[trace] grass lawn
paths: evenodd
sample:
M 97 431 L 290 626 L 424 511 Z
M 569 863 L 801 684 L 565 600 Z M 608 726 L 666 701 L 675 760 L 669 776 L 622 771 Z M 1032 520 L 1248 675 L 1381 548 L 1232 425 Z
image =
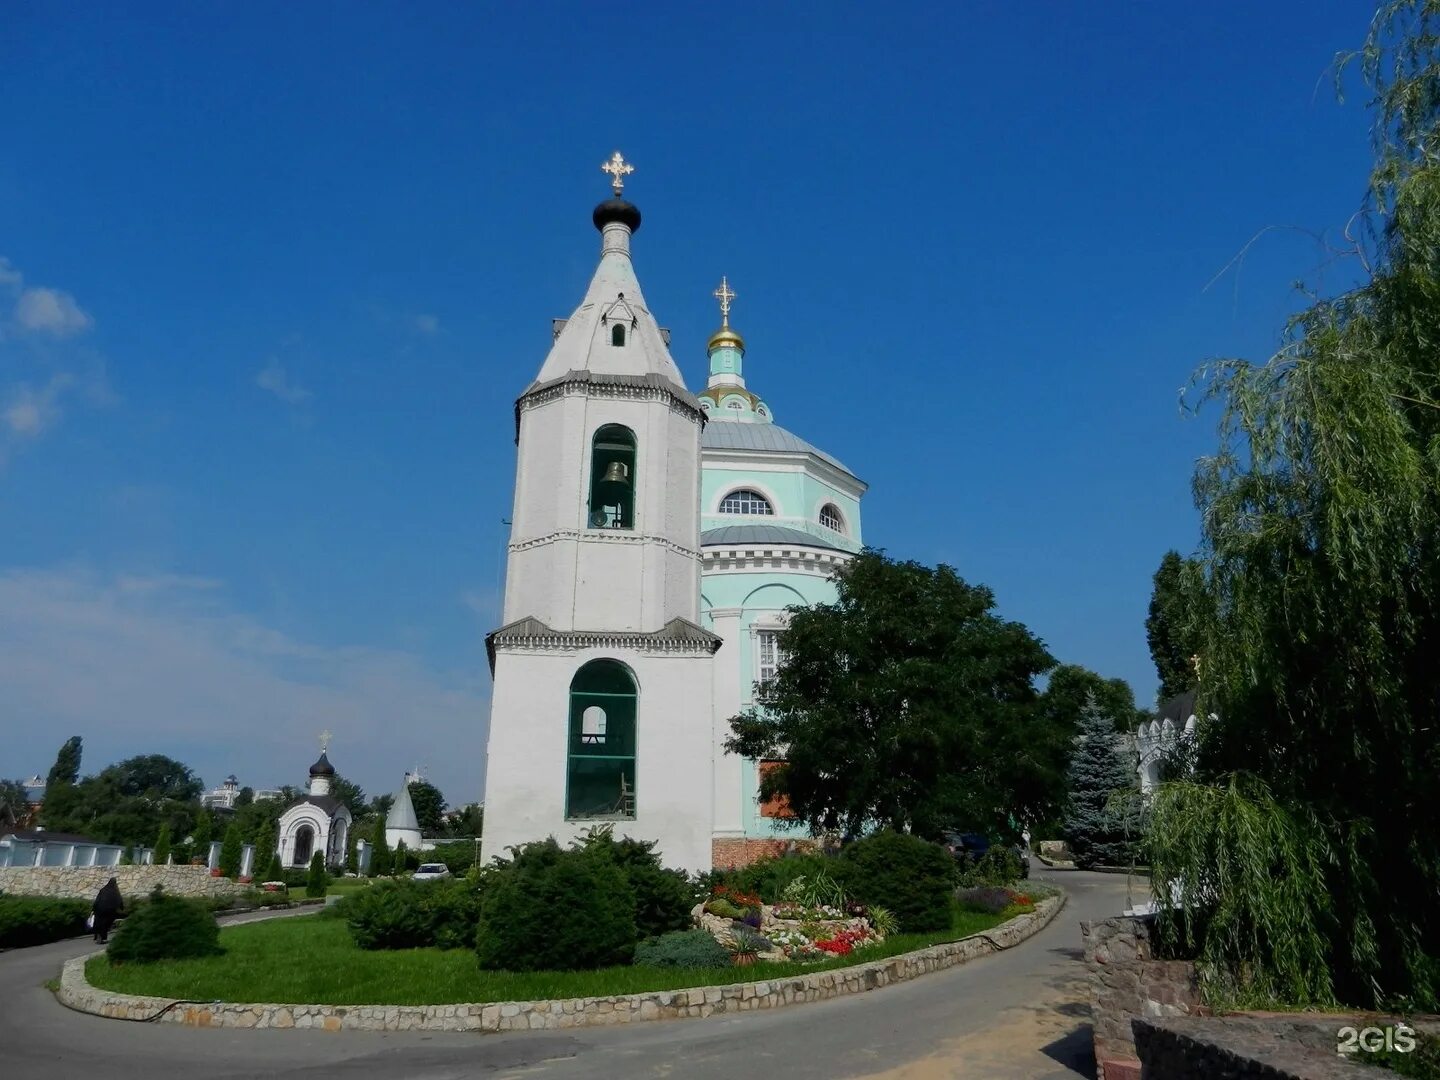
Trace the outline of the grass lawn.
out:
M 333 878 L 329 883 L 327 890 L 327 895 L 333 895 L 346 896 L 367 888 L 371 887 L 371 879 L 365 878 Z M 303 886 L 296 891 L 303 892 Z
M 601 996 L 779 978 L 877 960 L 991 929 L 1010 916 L 966 913 L 955 907 L 951 930 L 928 934 L 895 935 L 875 947 L 819 963 L 758 963 L 752 966 L 683 971 L 630 966 L 580 972 L 509 973 L 480 970 L 472 950 L 433 950 L 364 951 L 354 946 L 343 918 L 304 916 L 227 927 L 220 932 L 224 956 L 113 967 L 103 955 L 90 961 L 85 972 L 93 985 L 117 992 L 185 999 L 318 1004 L 441 1004 Z

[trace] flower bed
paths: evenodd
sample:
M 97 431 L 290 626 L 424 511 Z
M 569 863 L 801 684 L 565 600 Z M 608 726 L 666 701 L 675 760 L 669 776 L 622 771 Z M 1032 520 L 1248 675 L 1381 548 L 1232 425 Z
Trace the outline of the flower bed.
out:
M 751 949 L 762 959 L 804 962 L 851 954 L 885 940 L 885 917 L 872 924 L 868 909 L 847 901 L 842 890 L 830 880 L 808 881 L 801 877 L 787 889 L 785 898 L 773 905 L 764 904 L 758 895 L 717 885 L 709 898 L 692 912 L 697 927 L 705 930 L 739 957 L 749 956 Z

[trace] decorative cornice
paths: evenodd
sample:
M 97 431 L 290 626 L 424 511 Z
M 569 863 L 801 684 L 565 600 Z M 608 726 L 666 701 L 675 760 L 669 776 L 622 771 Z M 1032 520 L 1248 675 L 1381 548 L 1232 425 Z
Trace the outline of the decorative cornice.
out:
M 497 651 L 532 653 L 554 652 L 573 653 L 588 649 L 632 650 L 653 655 L 713 655 L 723 642 L 720 637 L 683 618 L 675 617 L 659 631 L 555 630 L 534 617 L 527 616 L 487 634 L 486 644 L 493 676 Z
M 515 410 L 517 443 L 522 412 L 567 396 L 578 396 L 645 401 L 666 401 L 671 409 L 702 425 L 707 419 L 696 397 L 686 389 L 655 373 L 642 376 L 606 374 L 574 369 L 555 379 L 532 383 L 516 401 Z
M 508 545 L 508 551 L 512 553 L 527 550 L 563 540 L 586 542 L 618 544 L 638 544 L 653 543 L 692 559 L 700 559 L 700 552 L 686 547 L 666 537 L 615 529 L 573 530 L 568 528 Z
M 827 575 L 852 559 L 855 553 L 830 549 L 823 550 L 761 543 L 704 548 L 701 553 L 702 573 L 709 573 L 734 570 L 753 571 L 784 569 Z

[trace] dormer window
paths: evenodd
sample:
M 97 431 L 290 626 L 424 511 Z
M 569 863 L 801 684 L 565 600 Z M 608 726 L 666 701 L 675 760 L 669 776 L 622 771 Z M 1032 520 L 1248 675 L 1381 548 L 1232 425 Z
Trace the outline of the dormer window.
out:
M 750 489 L 739 489 L 726 495 L 719 507 L 720 514 L 764 516 L 772 516 L 774 512 L 772 505 L 766 497 L 758 492 Z
M 611 329 L 611 346 L 624 346 L 626 338 L 625 327 L 619 323 L 615 323 Z
M 845 530 L 843 518 L 835 504 L 827 504 L 820 510 L 819 521 L 822 526 L 843 535 Z

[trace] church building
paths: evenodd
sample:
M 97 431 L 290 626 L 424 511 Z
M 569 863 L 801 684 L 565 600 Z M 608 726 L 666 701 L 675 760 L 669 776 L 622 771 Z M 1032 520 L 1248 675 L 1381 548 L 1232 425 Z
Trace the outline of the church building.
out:
M 604 165 L 615 191 L 591 216 L 601 235 L 600 259 L 583 300 L 568 319 L 554 321 L 550 354 L 516 403 L 517 465 L 502 626 L 486 638 L 493 677 L 483 857 L 504 856 L 508 847 L 553 835 L 563 843 L 598 825 L 611 824 L 616 834 L 656 841 L 666 864 L 696 871 L 743 862 L 805 836 L 781 807 L 759 805 L 758 778 L 769 763 L 746 762 L 723 752 L 729 718 L 754 702 L 754 688 L 781 660 L 775 643 L 788 607 L 834 599 L 830 573 L 860 547 L 859 501 L 866 486 L 840 462 L 775 424 L 768 405 L 745 385 L 745 340 L 728 324 L 733 291 L 720 284 L 721 326 L 708 343 L 710 379 L 698 396 L 689 390 L 640 288 L 630 250 L 641 212 L 622 196 L 624 177 L 634 170 L 618 153 Z
M 352 816 L 347 804 L 331 793 L 332 783 L 336 774 L 322 740 L 322 751 L 318 760 L 310 766 L 307 792 L 288 806 L 277 822 L 277 849 L 282 866 L 295 868 L 308 867 L 315 852 L 321 852 L 328 867 L 340 867 L 344 865 Z M 268 859 L 268 855 L 262 854 L 256 858 Z

